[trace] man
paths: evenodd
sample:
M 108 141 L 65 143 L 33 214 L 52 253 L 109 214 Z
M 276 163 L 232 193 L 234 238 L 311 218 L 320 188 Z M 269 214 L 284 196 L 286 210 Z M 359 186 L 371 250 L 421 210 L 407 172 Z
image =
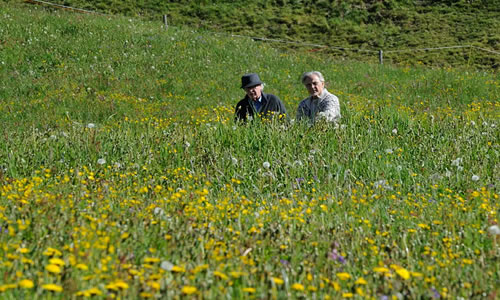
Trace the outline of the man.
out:
M 286 116 L 286 110 L 284 105 L 277 96 L 263 93 L 263 84 L 256 73 L 244 74 L 241 79 L 242 83 L 241 88 L 245 90 L 246 96 L 236 105 L 235 116 L 236 121 L 245 121 L 249 118 L 253 119 L 257 116 L 264 118 L 270 118 L 275 117 L 282 118 Z
M 323 119 L 329 122 L 335 122 L 339 120 L 341 116 L 340 111 L 339 99 L 333 94 L 329 93 L 325 87 L 325 80 L 322 74 L 317 71 L 311 71 L 303 74 L 301 78 L 302 83 L 304 84 L 310 96 L 299 103 L 296 117 L 297 121 L 307 118 L 312 123 L 319 119 Z

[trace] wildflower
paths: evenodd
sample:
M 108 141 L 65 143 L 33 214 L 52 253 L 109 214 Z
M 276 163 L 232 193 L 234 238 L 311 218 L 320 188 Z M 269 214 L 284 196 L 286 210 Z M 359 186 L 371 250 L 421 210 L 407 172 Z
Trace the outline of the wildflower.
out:
M 49 263 L 55 265 L 56 265 L 61 267 L 65 265 L 65 262 L 61 259 L 57 258 L 53 258 L 49 260 Z
M 256 289 L 254 288 L 249 287 L 241 289 L 245 292 L 251 293 L 255 293 Z
M 481 178 L 479 176 L 475 175 L 473 175 L 471 179 L 473 181 L 477 181 Z
M 390 154 L 391 154 L 393 153 L 393 149 L 387 148 L 389 149 L 385 149 L 385 153 Z
M 363 278 L 361 277 L 357 279 L 355 283 L 356 284 L 362 285 L 366 285 L 367 283 L 367 281 Z
M 344 298 L 352 298 L 354 295 L 351 293 L 343 293 L 342 296 Z
M 351 275 L 350 274 L 345 272 L 340 272 L 342 273 L 338 273 L 336 274 L 339 279 L 344 281 L 350 279 L 351 277 Z
M 227 280 L 229 279 L 228 276 L 221 272 L 217 271 L 216 271 L 212 274 L 215 274 L 213 275 L 222 279 Z
M 45 269 L 51 273 L 57 274 L 61 273 L 61 269 L 58 265 L 52 264 L 50 264 L 46 266 Z
M 77 296 L 91 297 L 95 295 L 102 295 L 102 291 L 97 288 L 94 287 L 86 290 L 77 292 L 76 295 Z
M 34 284 L 32 280 L 26 279 L 24 279 L 19 282 L 19 286 L 23 288 L 29 289 L 34 287 Z
M 398 132 L 398 131 L 395 127 L 392 131 L 392 133 L 396 135 Z
M 84 270 L 88 270 L 88 266 L 84 264 L 80 264 L 82 263 L 78 264 L 75 266 L 77 269 Z
M 183 286 L 182 291 L 183 294 L 190 295 L 197 292 L 197 288 L 192 286 Z
M 175 272 L 180 273 L 185 272 L 185 268 L 178 266 L 173 266 L 171 269 L 172 272 Z
M 95 128 L 95 124 L 93 123 L 88 123 L 87 126 L 87 128 L 91 129 Z
M 454 166 L 459 167 L 462 162 L 462 157 L 461 159 L 460 157 L 456 159 L 451 161 L 451 165 Z
M 266 160 L 263 164 L 263 166 L 265 169 L 269 169 L 270 167 L 270 163 L 267 161 Z
M 234 165 L 238 164 L 238 162 L 237 158 L 233 157 L 231 157 L 232 162 Z
M 280 278 L 274 277 L 272 277 L 271 280 L 277 285 L 282 285 L 284 282 L 284 280 Z
M 172 271 L 172 270 L 174 266 L 173 264 L 168 261 L 164 261 L 160 264 L 160 268 L 162 268 L 164 270 L 168 271 Z
M 42 289 L 55 292 L 62 292 L 63 290 L 64 289 L 60 286 L 55 284 L 44 284 L 46 285 L 42 285 Z
M 410 278 L 410 271 L 409 273 L 406 269 L 402 268 L 398 268 L 396 271 L 396 273 L 404 279 L 406 280 Z
M 103 158 L 101 158 L 97 160 L 97 163 L 100 165 L 102 165 L 106 163 L 106 160 Z
M 493 225 L 488 228 L 489 235 L 490 234 L 495 236 L 496 235 L 500 235 L 500 227 L 497 225 Z
M 304 291 L 305 289 L 303 285 L 299 283 L 295 283 L 290 287 L 293 289 L 297 291 Z

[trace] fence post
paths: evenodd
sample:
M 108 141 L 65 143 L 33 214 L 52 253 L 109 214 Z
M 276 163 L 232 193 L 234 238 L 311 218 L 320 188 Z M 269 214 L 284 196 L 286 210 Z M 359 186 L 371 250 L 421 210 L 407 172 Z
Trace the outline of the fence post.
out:
M 379 63 L 382 64 L 383 64 L 383 50 L 379 50 Z
M 163 16 L 163 22 L 166 30 L 168 29 L 168 25 L 167 16 L 166 14 L 164 15 Z

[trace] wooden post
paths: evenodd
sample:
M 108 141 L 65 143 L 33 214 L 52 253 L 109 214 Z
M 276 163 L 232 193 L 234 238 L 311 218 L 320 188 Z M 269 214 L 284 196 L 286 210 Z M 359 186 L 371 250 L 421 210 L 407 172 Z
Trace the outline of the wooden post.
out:
M 382 64 L 383 64 L 383 50 L 379 50 L 379 63 Z
M 163 16 L 163 22 L 166 30 L 168 29 L 168 25 L 167 16 L 166 14 L 164 15 Z

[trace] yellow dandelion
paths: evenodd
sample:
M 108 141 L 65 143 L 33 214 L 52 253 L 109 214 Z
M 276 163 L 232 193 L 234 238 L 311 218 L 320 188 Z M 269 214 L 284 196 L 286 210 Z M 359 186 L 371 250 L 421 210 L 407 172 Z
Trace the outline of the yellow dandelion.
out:
M 280 278 L 274 277 L 272 277 L 271 280 L 277 285 L 282 285 L 284 282 L 284 280 Z
M 250 293 L 255 293 L 256 291 L 256 289 L 254 288 L 249 287 L 241 289 L 245 292 Z
M 29 289 L 34 287 L 34 284 L 32 280 L 26 279 L 21 280 L 19 283 L 18 283 L 20 287 L 24 288 Z
M 404 279 L 406 280 L 410 278 L 411 277 L 410 272 L 403 268 L 400 268 L 396 270 L 396 273 Z
M 352 298 L 354 295 L 351 293 L 343 293 L 342 296 L 344 298 Z
M 121 280 L 117 280 L 115 283 L 116 286 L 121 289 L 128 289 L 129 287 L 129 285 L 125 282 Z
M 75 267 L 78 269 L 83 270 L 87 270 L 89 269 L 87 265 L 83 264 L 79 263 L 81 264 L 77 264 Z
M 290 287 L 293 289 L 297 291 L 304 291 L 305 289 L 303 285 L 299 283 L 295 283 Z
M 223 273 L 216 271 L 212 274 L 215 274 L 213 275 L 222 279 L 227 280 L 229 279 L 228 276 Z
M 356 284 L 362 285 L 366 285 L 367 283 L 367 281 L 363 278 L 361 277 L 357 279 L 355 283 Z
M 17 251 L 23 254 L 29 253 L 29 249 L 25 248 L 18 248 Z
M 351 275 L 350 274 L 345 272 L 340 272 L 342 273 L 338 273 L 336 274 L 339 279 L 344 281 L 350 279 L 351 277 Z
M 49 260 L 49 262 L 50 264 L 57 265 L 61 267 L 65 265 L 65 262 L 61 259 L 57 258 L 53 258 Z
M 61 269 L 58 265 L 52 264 L 50 264 L 46 266 L 45 269 L 51 273 L 57 274 L 61 273 Z
M 157 258 L 146 257 L 144 260 L 145 263 L 157 263 L 161 261 L 159 260 L 161 259 Z
M 60 286 L 55 284 L 44 284 L 46 285 L 42 285 L 42 289 L 55 292 L 62 292 L 63 290 L 64 289 Z
M 379 273 L 389 273 L 390 271 L 390 270 L 384 267 L 375 267 L 373 270 L 374 272 Z
M 178 266 L 173 266 L 171 270 L 173 272 L 182 273 L 180 272 L 185 272 L 185 268 Z
M 197 292 L 197 288 L 193 286 L 183 286 L 182 291 L 183 294 L 189 295 Z

